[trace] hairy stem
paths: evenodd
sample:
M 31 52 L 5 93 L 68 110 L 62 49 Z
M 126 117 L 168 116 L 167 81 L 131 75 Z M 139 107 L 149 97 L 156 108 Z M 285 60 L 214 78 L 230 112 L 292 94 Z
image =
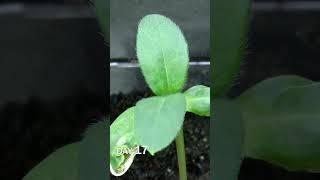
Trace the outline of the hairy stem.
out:
M 176 138 L 176 146 L 178 161 L 179 170 L 179 174 L 180 180 L 187 180 L 187 175 L 186 162 L 185 149 L 184 140 L 183 129 L 182 127 L 178 134 Z

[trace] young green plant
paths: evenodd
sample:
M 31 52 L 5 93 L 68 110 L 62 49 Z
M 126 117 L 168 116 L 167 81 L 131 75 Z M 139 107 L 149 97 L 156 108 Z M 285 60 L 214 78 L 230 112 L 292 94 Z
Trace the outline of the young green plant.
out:
M 117 176 L 123 175 L 132 163 L 136 153 L 119 153 L 119 148 L 126 149 L 130 149 L 141 146 L 146 147 L 148 152 L 153 155 L 165 148 L 175 140 L 177 152 L 180 179 L 184 180 L 187 179 L 186 162 L 184 142 L 183 127 L 184 117 L 186 112 L 191 112 L 201 116 L 210 116 L 210 88 L 202 85 L 196 85 L 183 92 L 187 77 L 189 60 L 188 47 L 186 40 L 178 26 L 168 18 L 164 16 L 156 14 L 152 14 L 144 17 L 140 22 L 138 28 L 136 46 L 137 55 L 143 75 L 148 85 L 156 96 L 143 99 L 137 102 L 135 106 L 128 109 L 119 116 L 110 126 L 110 169 L 111 173 Z

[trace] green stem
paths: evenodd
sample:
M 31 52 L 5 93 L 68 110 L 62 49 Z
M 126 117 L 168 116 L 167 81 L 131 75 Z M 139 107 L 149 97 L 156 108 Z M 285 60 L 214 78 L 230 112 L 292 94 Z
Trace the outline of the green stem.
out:
M 182 127 L 178 134 L 176 138 L 176 147 L 178 160 L 179 170 L 179 174 L 180 180 L 187 180 L 187 175 L 186 162 L 185 149 L 184 140 L 183 129 Z

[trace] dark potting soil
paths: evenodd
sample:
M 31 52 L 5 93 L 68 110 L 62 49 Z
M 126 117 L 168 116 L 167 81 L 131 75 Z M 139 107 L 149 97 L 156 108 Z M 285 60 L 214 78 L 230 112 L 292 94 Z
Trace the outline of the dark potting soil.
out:
M 186 153 L 188 177 L 190 180 L 195 179 L 208 179 L 208 175 L 210 163 L 209 150 L 209 118 L 197 116 L 187 112 L 184 123 L 184 136 L 186 149 Z M 129 170 L 122 177 L 116 177 L 112 176 L 112 179 L 131 180 L 137 179 L 142 180 L 148 179 L 161 180 L 173 179 L 174 180 L 178 179 L 178 172 L 177 159 L 174 141 L 170 146 L 152 156 L 148 154 L 136 156 L 134 161 Z M 152 96 L 152 92 L 141 92 L 135 91 L 127 95 L 122 94 L 112 95 L 110 98 L 110 104 L 111 116 L 110 114 L 111 123 L 124 111 L 128 108 L 134 106 L 137 101 L 143 98 Z

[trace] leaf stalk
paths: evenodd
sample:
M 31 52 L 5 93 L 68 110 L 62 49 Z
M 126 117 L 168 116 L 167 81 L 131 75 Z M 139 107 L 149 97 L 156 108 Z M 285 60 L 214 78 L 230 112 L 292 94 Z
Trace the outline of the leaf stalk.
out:
M 187 175 L 186 160 L 185 151 L 184 138 L 183 129 L 182 127 L 178 134 L 175 141 L 176 141 L 176 147 L 178 160 L 179 174 L 180 180 L 187 180 Z

